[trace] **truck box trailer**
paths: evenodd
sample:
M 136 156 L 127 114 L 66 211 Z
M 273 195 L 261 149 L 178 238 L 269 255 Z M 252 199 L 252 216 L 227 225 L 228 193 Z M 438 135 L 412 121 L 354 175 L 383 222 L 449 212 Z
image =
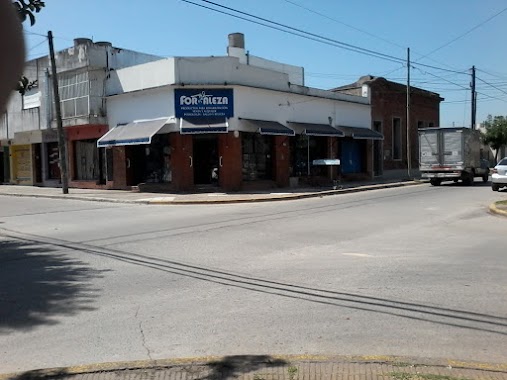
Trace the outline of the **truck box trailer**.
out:
M 456 181 L 461 180 L 468 185 L 473 185 L 475 177 L 481 177 L 484 182 L 487 182 L 489 177 L 489 164 L 486 160 L 481 159 L 481 150 L 480 132 L 467 128 L 427 128 L 419 130 L 419 157 L 421 177 L 429 179 L 431 184 L 435 186 L 440 185 L 443 180 L 451 180 Z

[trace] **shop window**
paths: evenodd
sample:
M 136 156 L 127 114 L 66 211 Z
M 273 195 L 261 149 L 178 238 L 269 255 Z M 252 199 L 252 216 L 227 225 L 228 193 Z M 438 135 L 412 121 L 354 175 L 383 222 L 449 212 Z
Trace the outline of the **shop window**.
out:
M 242 133 L 243 171 L 243 180 L 247 181 L 260 180 L 272 180 L 272 168 L 273 164 L 272 160 L 273 144 L 273 137 L 254 133 Z
M 144 181 L 151 183 L 161 183 L 163 182 L 168 183 L 172 181 L 171 152 L 169 141 L 169 134 L 158 134 L 153 136 L 151 144 L 145 146 L 145 164 Z
M 289 141 L 291 141 L 291 175 L 296 176 L 304 176 L 308 175 L 308 164 L 310 164 L 310 168 L 315 175 L 325 175 L 326 171 L 325 168 L 320 167 L 312 168 L 312 160 L 328 158 L 328 138 L 319 136 L 297 135 Z
M 393 136 L 392 147 L 392 159 L 395 160 L 401 160 L 402 156 L 402 138 L 401 123 L 401 119 L 399 118 L 393 118 L 393 131 L 392 138 Z

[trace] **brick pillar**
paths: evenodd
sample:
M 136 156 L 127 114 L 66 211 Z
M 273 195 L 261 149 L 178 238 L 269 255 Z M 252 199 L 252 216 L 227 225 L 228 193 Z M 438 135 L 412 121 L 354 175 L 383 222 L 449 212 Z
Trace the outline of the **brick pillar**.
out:
M 125 146 L 112 147 L 113 155 L 113 184 L 112 188 L 117 189 L 127 189 L 127 174 L 126 155 Z
M 328 149 L 327 153 L 327 157 L 331 159 L 339 158 L 338 155 L 338 141 L 337 137 L 328 137 L 327 139 Z M 330 166 L 328 169 L 328 177 L 332 180 L 336 179 L 338 175 L 338 167 L 336 166 Z
M 190 135 L 183 135 L 179 133 L 170 133 L 171 158 L 172 174 L 172 182 L 174 185 L 175 189 L 182 191 L 187 191 L 192 189 L 194 185 L 194 180 L 193 169 L 190 165 L 193 154 L 193 137 Z
M 76 178 L 75 167 L 75 160 L 74 141 L 72 140 L 66 140 L 67 150 L 67 160 L 68 176 L 68 180 L 71 181 L 75 179 Z
M 369 140 L 365 140 L 365 146 L 366 152 L 365 156 L 366 162 L 366 173 L 369 177 L 373 179 L 374 178 L 373 163 L 373 140 L 367 139 Z
M 289 137 L 283 136 L 274 136 L 273 139 L 274 171 L 276 184 L 280 187 L 288 187 L 289 185 L 290 158 Z
M 236 191 L 240 190 L 242 182 L 242 151 L 241 136 L 235 137 L 233 132 L 219 135 L 218 144 L 219 156 L 222 157 L 221 161 L 222 165 L 219 172 L 219 185 L 226 191 Z

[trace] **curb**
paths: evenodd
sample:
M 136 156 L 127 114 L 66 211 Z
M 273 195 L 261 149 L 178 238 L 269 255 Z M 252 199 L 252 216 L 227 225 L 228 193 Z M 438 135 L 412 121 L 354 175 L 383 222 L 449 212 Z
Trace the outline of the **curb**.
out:
M 33 194 L 11 193 L 0 193 L 0 196 L 26 197 L 38 198 L 53 199 L 57 199 L 76 200 L 85 201 L 117 203 L 130 204 L 148 204 L 148 201 L 124 200 L 112 198 L 87 197 L 83 197 L 74 195 L 62 195 L 40 194 Z
M 503 201 L 498 201 L 489 205 L 489 210 L 491 213 L 503 216 L 507 216 L 507 211 L 499 209 L 496 205 L 498 203 Z
M 156 205 L 173 204 L 185 205 L 208 204 L 223 204 L 246 203 L 254 203 L 280 201 L 286 201 L 321 197 L 333 195 L 352 193 L 383 189 L 411 186 L 423 184 L 426 182 L 410 181 L 412 182 L 401 182 L 397 183 L 381 184 L 362 186 L 344 189 L 331 190 L 302 194 L 277 196 L 271 197 L 246 199 L 248 198 L 234 199 L 221 199 L 199 200 L 175 200 L 167 201 L 161 200 L 147 201 L 148 204 Z
M 350 363 L 362 365 L 375 364 L 389 364 L 402 367 L 410 366 L 419 367 L 430 366 L 503 373 L 507 373 L 507 364 L 464 361 L 449 359 L 432 359 L 384 355 L 337 356 L 319 355 L 261 355 L 252 358 L 251 363 L 268 363 L 279 360 L 283 360 L 289 364 L 302 363 Z M 144 360 L 125 362 L 110 362 L 76 366 L 60 367 L 27 371 L 18 373 L 0 374 L 0 380 L 21 379 L 37 379 L 57 377 L 68 375 L 78 375 L 102 373 L 121 371 L 143 370 L 147 369 L 156 370 L 169 369 L 176 366 L 210 366 L 221 362 L 239 360 L 244 356 L 207 356 L 203 357 L 197 357 L 151 360 Z
M 41 194 L 5 193 L 0 193 L 0 196 L 31 197 L 36 198 L 59 199 L 86 201 L 115 203 L 126 204 L 173 205 L 191 205 L 214 204 L 254 203 L 280 201 L 286 201 L 313 198 L 335 195 L 383 189 L 418 185 L 426 183 L 422 181 L 409 181 L 405 182 L 399 182 L 361 186 L 334 190 L 328 190 L 303 194 L 274 196 L 263 198 L 216 199 L 202 200 L 127 200 L 112 198 L 88 197 L 84 197 L 77 195 L 63 195 Z

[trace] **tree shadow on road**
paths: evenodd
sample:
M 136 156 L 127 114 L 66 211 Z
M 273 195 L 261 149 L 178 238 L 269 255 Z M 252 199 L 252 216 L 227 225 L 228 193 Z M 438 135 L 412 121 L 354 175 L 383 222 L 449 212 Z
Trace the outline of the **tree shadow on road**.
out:
M 203 377 L 200 377 L 199 380 L 232 379 L 240 377 L 240 375 L 247 374 L 256 371 L 260 371 L 259 378 L 262 378 L 262 373 L 263 369 L 279 367 L 281 372 L 288 362 L 281 359 L 277 359 L 267 355 L 238 355 L 236 356 L 227 356 L 215 362 L 211 362 L 207 365 L 210 369 L 209 373 Z
M 28 330 L 40 325 L 56 324 L 59 316 L 75 314 L 82 311 L 94 310 L 92 303 L 99 291 L 91 286 L 91 280 L 102 276 L 101 271 L 93 270 L 84 262 L 71 258 L 60 251 L 55 247 L 39 242 L 30 242 L 9 238 L 0 238 L 0 334 L 6 334 L 13 330 Z

